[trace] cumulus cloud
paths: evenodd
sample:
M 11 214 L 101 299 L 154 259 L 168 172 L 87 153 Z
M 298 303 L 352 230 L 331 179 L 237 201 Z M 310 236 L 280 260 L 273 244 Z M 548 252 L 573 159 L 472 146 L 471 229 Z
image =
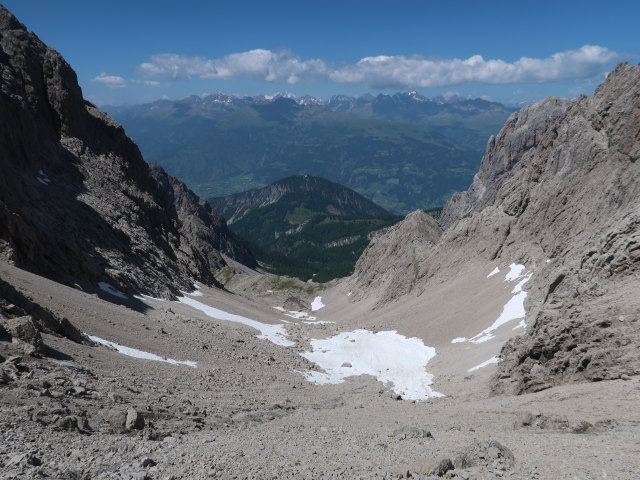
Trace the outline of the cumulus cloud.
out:
M 366 85 L 373 88 L 438 87 L 475 83 L 488 84 L 504 84 L 546 82 L 590 77 L 619 59 L 619 54 L 604 47 L 586 45 L 576 50 L 570 50 L 556 53 L 546 58 L 533 58 L 523 57 L 513 62 L 507 62 L 503 60 L 485 60 L 481 55 L 475 55 L 465 59 L 437 59 L 418 56 L 380 56 L 363 58 L 355 64 L 343 67 L 331 73 L 330 78 L 337 82 Z
M 442 87 L 466 84 L 508 84 L 538 82 L 551 82 L 560 80 L 588 78 L 603 71 L 622 59 L 622 55 L 601 46 L 585 45 L 578 49 L 559 52 L 545 58 L 532 58 L 524 57 L 512 62 L 496 59 L 485 60 L 481 55 L 475 55 L 465 59 L 443 59 L 416 55 L 404 56 L 378 56 L 366 57 L 353 64 L 337 64 L 318 59 L 303 60 L 290 50 L 275 51 L 260 49 L 231 54 L 217 59 L 169 54 L 152 55 L 149 60 L 138 67 L 139 72 L 147 76 L 164 78 L 172 81 L 189 79 L 194 77 L 217 79 L 250 79 L 268 82 L 285 82 L 294 84 L 303 79 L 324 79 L 339 83 L 362 85 L 372 88 L 415 88 Z
M 143 74 L 151 76 L 158 76 L 171 80 L 185 80 L 195 77 L 225 80 L 247 78 L 268 82 L 286 82 L 290 84 L 295 84 L 303 77 L 315 77 L 327 74 L 325 61 L 317 60 L 309 60 L 303 61 L 290 50 L 286 49 L 278 51 L 257 49 L 244 52 L 231 54 L 218 59 L 209 59 L 202 57 L 192 57 L 174 54 L 160 54 L 151 56 L 148 62 L 139 65 L 138 70 Z
M 102 73 L 91 80 L 94 82 L 96 82 L 106 86 L 109 88 L 127 88 L 129 85 L 126 79 L 122 77 L 114 75 L 107 75 L 106 73 Z

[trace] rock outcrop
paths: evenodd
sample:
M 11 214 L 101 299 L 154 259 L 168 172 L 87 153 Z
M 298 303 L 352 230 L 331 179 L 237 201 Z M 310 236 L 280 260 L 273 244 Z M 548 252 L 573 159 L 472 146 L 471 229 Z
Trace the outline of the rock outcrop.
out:
M 429 256 L 432 248 L 438 241 L 442 233 L 442 229 L 432 217 L 421 210 L 417 210 L 406 217 L 403 221 L 376 234 L 357 262 L 353 276 L 354 282 L 352 288 L 355 300 L 368 296 L 377 296 L 380 303 L 386 303 L 412 291 L 420 275 L 420 266 Z
M 89 343 L 89 340 L 64 317 L 60 317 L 29 298 L 23 293 L 4 280 L 0 279 L 0 339 L 3 333 L 8 336 L 7 340 L 21 341 L 34 347 L 34 352 L 38 351 L 42 345 L 42 340 L 40 336 L 40 332 L 62 336 L 66 337 L 78 343 Z
M 0 255 L 20 267 L 64 283 L 93 286 L 102 280 L 127 293 L 136 292 L 169 297 L 180 289 L 189 289 L 195 281 L 217 286 L 214 274 L 226 264 L 219 251 L 246 263 L 255 264 L 251 254 L 233 241 L 222 219 L 183 185 L 157 168 L 151 168 L 143 160 L 137 147 L 125 134 L 122 128 L 92 104 L 84 100 L 74 72 L 58 53 L 45 45 L 0 5 L 0 172 Z

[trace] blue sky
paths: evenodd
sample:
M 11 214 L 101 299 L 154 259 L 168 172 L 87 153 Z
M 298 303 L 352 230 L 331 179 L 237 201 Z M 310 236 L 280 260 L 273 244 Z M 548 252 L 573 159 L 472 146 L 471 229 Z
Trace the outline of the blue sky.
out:
M 389 93 L 414 89 L 427 96 L 456 93 L 464 96 L 485 97 L 508 103 L 530 102 L 549 95 L 568 96 L 591 92 L 618 61 L 640 62 L 639 2 L 613 0 L 608 2 L 541 0 L 537 2 L 505 1 L 340 1 L 298 2 L 188 1 L 174 2 L 137 0 L 100 2 L 81 0 L 0 0 L 46 43 L 60 51 L 76 71 L 85 96 L 99 105 L 148 102 L 162 97 L 175 98 L 214 92 L 247 95 L 282 91 L 325 97 L 336 94 Z

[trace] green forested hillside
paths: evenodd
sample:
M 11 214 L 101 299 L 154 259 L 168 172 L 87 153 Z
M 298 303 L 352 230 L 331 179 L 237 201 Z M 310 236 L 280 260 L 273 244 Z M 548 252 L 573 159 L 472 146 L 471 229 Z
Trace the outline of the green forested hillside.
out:
M 348 188 L 323 179 L 309 176 L 299 176 L 285 179 L 264 188 L 240 193 L 227 197 L 209 199 L 210 203 L 226 217 L 233 232 L 247 240 L 265 269 L 274 273 L 293 276 L 306 280 L 312 278 L 316 281 L 321 282 L 351 274 L 356 261 L 369 242 L 371 232 L 397 223 L 402 217 L 393 215 Z

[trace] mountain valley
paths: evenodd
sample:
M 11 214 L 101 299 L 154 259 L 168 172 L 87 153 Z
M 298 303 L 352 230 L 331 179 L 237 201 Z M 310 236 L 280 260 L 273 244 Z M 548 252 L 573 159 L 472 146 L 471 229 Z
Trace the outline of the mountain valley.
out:
M 357 98 L 338 96 L 326 101 L 306 97 L 297 99 L 282 95 L 269 98 L 262 96 L 242 98 L 218 94 L 175 101 L 161 100 L 150 104 L 107 108 L 108 112 L 121 124 L 138 144 L 147 160 L 158 163 L 184 181 L 202 197 L 223 196 L 254 188 L 259 188 L 288 176 L 306 174 L 322 177 L 353 189 L 393 213 L 407 213 L 416 209 L 442 206 L 452 193 L 467 188 L 478 166 L 487 138 L 496 133 L 512 111 L 502 105 L 478 99 L 428 99 L 410 92 L 391 96 L 365 97 Z
M 153 132 L 136 130 L 134 115 L 122 126 L 100 109 L 85 99 L 72 67 L 0 5 L 0 348 L 0 479 L 372 479 L 636 479 L 639 469 L 640 419 L 640 67 L 620 62 L 592 95 L 569 99 L 550 97 L 506 114 L 500 105 L 455 99 L 437 102 L 410 92 L 396 96 L 333 99 L 333 110 L 309 98 L 252 99 L 240 107 L 220 96 L 154 102 L 135 113 L 158 119 Z M 384 104 L 427 105 L 438 114 L 430 116 L 408 107 L 385 114 Z M 324 246 L 340 255 L 315 258 L 304 243 Z M 289 255 L 270 269 L 261 251 Z M 451 124 L 461 136 L 474 136 L 465 146 L 451 139 Z M 476 159 L 479 138 L 495 128 L 494 134 Z M 280 275 L 287 265 L 303 279 Z M 434 217 L 423 209 L 445 205 Z

